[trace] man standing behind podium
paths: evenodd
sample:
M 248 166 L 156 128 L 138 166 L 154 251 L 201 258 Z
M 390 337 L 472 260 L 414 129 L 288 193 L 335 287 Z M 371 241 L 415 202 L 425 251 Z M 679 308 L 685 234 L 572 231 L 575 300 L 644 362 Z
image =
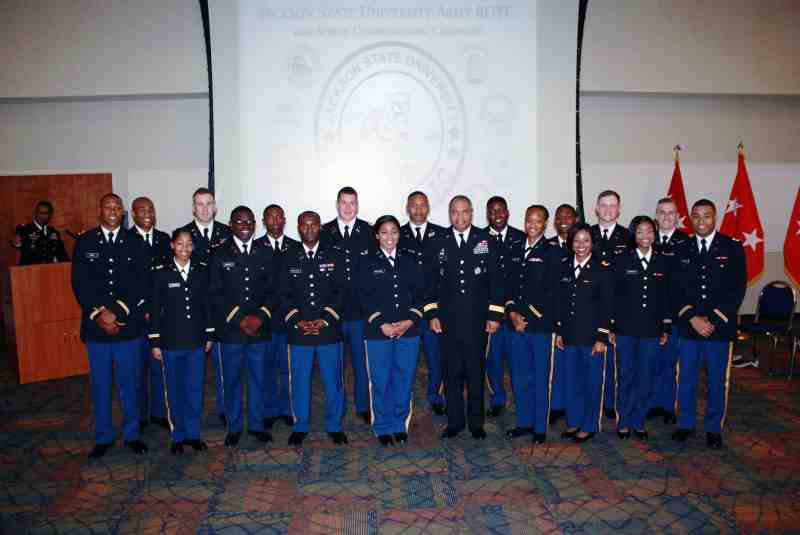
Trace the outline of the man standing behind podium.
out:
M 137 306 L 144 301 L 143 253 L 141 245 L 134 241 L 121 227 L 123 205 L 119 196 L 108 193 L 100 199 L 100 225 L 96 229 L 85 232 L 76 241 L 72 266 L 72 287 L 82 311 L 81 338 L 87 345 L 96 431 L 96 443 L 88 458 L 100 458 L 114 445 L 114 433 L 112 415 L 112 387 L 115 365 L 120 400 L 123 412 L 123 428 L 124 444 L 137 455 L 147 452 L 147 446 L 139 438 L 140 433 L 137 397 L 136 370 L 140 349 L 141 319 Z
M 26 225 L 19 225 L 16 229 L 15 236 L 11 243 L 12 246 L 20 251 L 19 265 L 29 265 L 70 261 L 58 231 L 49 225 L 53 212 L 53 205 L 47 201 L 41 201 L 36 204 L 33 222 Z
M 230 227 L 220 222 L 215 221 L 217 210 L 214 194 L 208 189 L 202 187 L 197 189 L 193 195 L 193 210 L 194 220 L 180 229 L 192 232 L 192 240 L 194 245 L 193 260 L 210 265 L 210 258 L 214 251 L 224 243 L 232 238 L 232 232 Z M 222 381 L 222 371 L 220 365 L 220 344 L 216 343 L 211 352 L 211 359 L 214 369 L 216 392 L 216 412 L 222 423 L 226 423 Z

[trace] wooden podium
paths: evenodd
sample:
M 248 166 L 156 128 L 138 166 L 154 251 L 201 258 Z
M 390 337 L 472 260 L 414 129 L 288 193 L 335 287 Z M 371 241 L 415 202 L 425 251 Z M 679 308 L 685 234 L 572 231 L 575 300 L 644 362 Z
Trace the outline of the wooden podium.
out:
M 5 286 L 4 307 L 6 338 L 10 356 L 15 356 L 20 384 L 60 378 L 88 373 L 88 357 L 85 345 L 80 339 L 80 326 L 81 310 L 74 296 L 71 286 L 71 263 L 9 267 Z

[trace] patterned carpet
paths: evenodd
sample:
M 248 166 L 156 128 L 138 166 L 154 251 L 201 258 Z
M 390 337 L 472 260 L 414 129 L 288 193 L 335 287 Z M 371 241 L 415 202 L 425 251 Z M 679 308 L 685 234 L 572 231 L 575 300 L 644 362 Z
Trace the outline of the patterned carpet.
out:
M 550 430 L 548 444 L 534 447 L 528 440 L 506 440 L 503 430 L 515 426 L 512 410 L 487 424 L 488 440 L 476 443 L 467 435 L 445 443 L 437 435 L 445 419 L 432 415 L 423 401 L 424 367 L 419 372 L 409 444 L 385 449 L 378 446 L 369 430 L 349 412 L 344 423 L 350 442 L 347 447 L 334 447 L 324 433 L 312 433 L 303 449 L 286 448 L 288 429 L 279 422 L 274 429 L 276 442 L 265 449 L 246 437 L 235 451 L 223 448 L 224 430 L 214 417 L 207 417 L 205 436 L 211 450 L 176 458 L 169 454 L 167 431 L 149 426 L 144 437 L 152 449 L 148 456 L 134 456 L 119 445 L 101 460 L 89 462 L 86 457 L 94 439 L 88 378 L 82 377 L 18 387 L 7 365 L 0 375 L 0 533 L 268 534 L 277 533 L 405 534 L 474 533 L 509 534 L 570 533 L 800 533 L 800 389 L 797 381 L 763 377 L 757 370 L 735 370 L 725 447 L 719 451 L 707 451 L 702 433 L 681 446 L 668 439 L 672 429 L 659 422 L 650 425 L 650 442 L 619 441 L 610 427 L 590 444 L 575 445 L 558 439 L 563 423 Z M 314 429 L 322 429 L 322 394 L 317 387 L 312 413 Z M 212 413 L 212 398 L 208 394 L 206 415 Z

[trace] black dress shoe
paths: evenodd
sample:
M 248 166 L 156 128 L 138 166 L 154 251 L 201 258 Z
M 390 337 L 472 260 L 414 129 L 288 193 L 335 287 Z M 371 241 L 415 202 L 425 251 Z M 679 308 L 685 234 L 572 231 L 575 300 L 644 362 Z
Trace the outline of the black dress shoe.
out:
M 196 451 L 204 451 L 208 449 L 207 444 L 203 441 L 199 439 L 185 439 L 183 442 L 184 445 L 192 447 Z
M 294 425 L 294 418 L 290 415 L 281 415 L 280 419 L 281 418 L 286 426 L 290 427 Z
M 241 432 L 236 432 L 234 433 L 228 433 L 225 438 L 225 447 L 234 447 L 238 445 L 241 436 Z
M 576 443 L 584 443 L 594 438 L 595 434 L 594 432 L 590 432 L 585 436 L 581 437 L 576 434 L 573 440 Z
M 147 453 L 148 449 L 147 445 L 143 442 L 139 440 L 128 441 L 124 442 L 124 445 L 131 450 L 134 454 L 142 454 Z
M 400 432 L 398 433 L 394 433 L 393 436 L 395 442 L 402 444 L 402 443 L 406 443 L 408 440 L 408 434 L 404 432 Z
M 335 444 L 338 445 L 347 444 L 348 440 L 346 434 L 340 431 L 335 432 L 329 432 L 328 434 Z
M 293 446 L 301 446 L 303 442 L 307 435 L 307 432 L 293 432 L 290 436 L 288 440 L 288 445 Z
M 435 403 L 431 405 L 432 412 L 433 411 L 437 416 L 442 416 L 446 414 L 444 404 Z
M 562 418 L 564 415 L 564 411 L 562 410 L 551 410 L 549 418 L 549 423 L 552 425 L 558 422 L 558 420 Z
M 113 448 L 114 444 L 113 442 L 109 443 L 101 444 L 102 443 L 95 444 L 88 456 L 89 459 L 97 459 L 101 458 L 106 454 L 109 449 Z
M 492 417 L 498 417 L 503 412 L 504 408 L 504 406 L 500 405 L 492 407 L 491 408 L 487 410 L 487 416 Z
M 248 435 L 253 437 L 258 441 L 263 443 L 272 442 L 273 439 L 272 434 L 266 431 L 248 431 Z
M 183 455 L 184 451 L 183 443 L 179 442 L 172 442 L 170 446 L 170 452 L 174 455 Z
M 445 428 L 441 433 L 441 438 L 446 439 L 454 438 L 458 436 L 463 430 L 464 429 L 454 430 L 456 429 Z
M 487 435 L 484 429 L 482 427 L 480 428 L 471 429 L 470 431 L 473 439 L 478 440 L 482 440 L 486 439 Z
M 159 417 L 151 416 L 150 419 L 150 423 L 167 430 L 169 429 L 169 422 L 167 418 L 163 417 Z
M 692 434 L 693 436 L 694 431 L 690 429 L 679 428 L 673 433 L 672 438 L 673 440 L 679 442 L 685 442 Z
M 227 419 L 225 415 L 226 414 L 218 414 L 218 418 L 222 425 L 227 425 Z
M 365 424 L 370 425 L 371 423 L 371 415 L 369 411 L 365 411 L 363 412 L 358 412 L 357 415 L 363 420 Z
M 517 427 L 506 431 L 506 435 L 510 438 L 516 438 L 527 435 L 533 434 L 533 429 L 529 427 Z
M 608 419 L 616 419 L 617 417 L 617 413 L 615 409 L 611 408 L 607 408 L 604 410 L 605 418 Z
M 574 439 L 577 434 L 580 430 L 576 428 L 576 429 L 572 431 L 566 430 L 561 433 L 561 438 L 564 439 Z
M 394 441 L 392 436 L 387 434 L 385 435 L 381 435 L 377 437 L 380 444 L 385 447 L 394 445 Z
M 265 417 L 263 420 L 263 425 L 266 431 L 267 430 L 271 430 L 276 422 L 281 418 L 277 416 L 273 416 L 275 417 Z
M 674 413 L 666 411 L 665 410 L 663 420 L 665 424 L 675 424 L 677 423 L 677 419 Z
M 546 440 L 546 434 L 544 433 L 534 433 L 532 441 L 535 444 L 544 444 Z
M 626 431 L 623 431 L 617 430 L 617 434 L 618 438 L 622 440 L 626 440 L 630 438 L 631 434 L 630 430 Z
M 721 434 L 715 433 L 707 433 L 707 444 L 708 448 L 715 449 L 721 448 L 723 443 Z
M 641 430 L 643 431 L 634 430 L 634 436 L 639 440 L 643 441 L 647 441 L 649 438 L 647 431 Z
M 647 412 L 646 417 L 647 420 L 651 420 L 656 418 L 665 414 L 665 411 L 660 407 L 653 407 Z

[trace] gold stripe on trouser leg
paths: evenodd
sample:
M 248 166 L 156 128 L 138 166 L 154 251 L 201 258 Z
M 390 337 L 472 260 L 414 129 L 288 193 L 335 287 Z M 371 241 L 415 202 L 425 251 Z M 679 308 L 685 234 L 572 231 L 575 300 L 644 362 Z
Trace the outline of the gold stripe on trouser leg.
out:
M 373 402 L 373 392 L 368 352 L 367 342 L 368 341 L 364 340 L 365 359 L 366 369 L 368 377 L 368 388 L 370 409 L 371 425 L 373 430 L 373 434 L 375 434 L 374 427 L 375 420 Z
M 614 379 L 615 383 L 614 387 L 615 389 L 614 400 L 615 422 L 617 429 L 619 426 L 620 414 L 618 408 L 618 393 L 619 389 L 618 372 L 618 358 L 616 345 L 614 345 L 613 355 L 614 365 Z
M 166 356 L 162 353 L 162 360 L 160 361 L 162 376 L 163 391 L 165 400 L 165 406 L 167 414 L 167 418 L 170 429 L 171 434 L 174 434 L 174 427 L 173 422 L 171 416 L 171 410 L 169 400 L 165 367 L 166 367 L 165 360 Z
M 291 363 L 292 365 L 291 354 L 291 345 L 287 343 L 287 361 L 289 377 L 289 398 L 290 410 L 292 417 L 293 425 L 297 423 L 297 418 L 294 409 L 293 403 L 292 380 L 292 370 Z M 312 372 L 313 370 L 313 353 L 312 355 Z
M 603 369 L 601 384 L 601 391 L 599 412 L 598 423 L 598 431 L 602 432 L 603 409 L 604 407 L 605 383 L 606 373 L 607 351 L 607 348 L 603 353 L 603 358 L 602 371 Z
M 407 434 L 408 432 L 413 412 L 413 386 L 412 388 L 411 395 L 409 401 L 409 413 L 405 421 L 405 430 Z
M 730 381 L 730 376 L 732 365 L 733 342 L 729 342 L 729 348 L 728 355 L 725 378 L 725 389 L 724 408 L 722 417 L 720 425 L 720 431 L 721 433 L 727 416 L 728 402 L 729 391 Z
M 675 384 L 674 386 L 675 390 L 674 413 L 676 416 L 676 418 L 679 413 L 679 395 L 680 373 L 680 368 L 679 353 L 678 357 L 678 361 L 676 362 L 675 377 Z
M 223 360 L 222 349 L 223 345 L 219 342 L 217 343 L 220 379 L 220 383 L 222 392 L 221 392 L 223 404 L 223 410 L 226 411 L 225 396 L 224 377 Z M 228 417 L 227 412 L 225 415 L 226 433 L 230 433 L 229 432 L 230 419 Z
M 488 356 L 489 356 L 492 337 L 492 333 L 488 333 L 488 337 L 485 352 L 485 361 L 488 361 Z M 491 395 L 494 395 L 495 393 L 491 386 L 488 374 L 488 366 L 485 375 L 485 382 L 488 390 Z
M 554 356 L 556 344 L 556 336 L 553 332 L 552 337 L 550 357 L 550 368 L 548 384 L 548 406 L 546 420 L 546 432 L 550 431 L 549 430 L 549 422 L 551 409 L 552 391 L 552 387 L 554 372 Z

